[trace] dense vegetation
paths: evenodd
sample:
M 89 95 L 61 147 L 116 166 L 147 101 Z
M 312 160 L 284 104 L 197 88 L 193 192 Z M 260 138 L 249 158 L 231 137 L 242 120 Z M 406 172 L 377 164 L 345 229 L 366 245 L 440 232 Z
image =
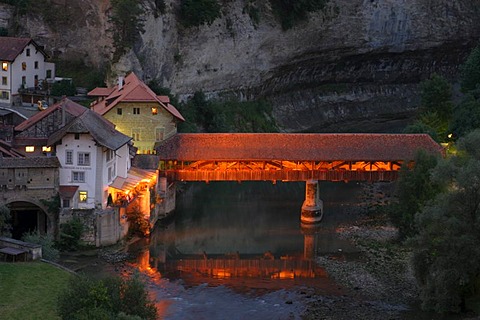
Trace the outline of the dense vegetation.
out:
M 287 30 L 293 27 L 300 22 L 308 19 L 308 13 L 319 11 L 323 9 L 328 1 L 329 0 L 270 0 L 274 13 L 279 20 L 283 29 Z
M 111 32 L 112 32 L 115 49 L 114 59 L 117 58 L 124 53 L 127 49 L 132 48 L 134 44 L 141 32 L 144 32 L 144 25 L 141 17 L 143 14 L 143 10 L 138 0 L 111 0 L 112 11 L 110 19 L 112 26 Z
M 416 277 L 420 285 L 422 305 L 424 309 L 440 312 L 458 312 L 470 309 L 480 314 L 480 146 L 480 46 L 473 50 L 463 67 L 460 81 L 464 95 L 459 103 L 454 104 L 451 99 L 451 85 L 442 77 L 434 75 L 422 84 L 422 100 L 423 108 L 418 121 L 406 130 L 414 129 L 428 133 L 449 147 L 447 157 L 440 159 L 424 154 L 418 154 L 414 169 L 402 171 L 397 187 L 397 201 L 389 208 L 393 221 L 398 227 L 402 238 L 408 239 L 408 243 L 413 246 L 413 264 Z
M 82 276 L 72 279 L 67 287 L 59 296 L 59 313 L 62 319 L 69 320 L 87 320 L 91 319 L 102 320 L 111 320 L 115 319 L 128 320 L 156 320 L 157 311 L 154 302 L 150 300 L 144 283 L 140 280 L 139 275 L 135 274 L 129 278 L 125 279 L 117 277 L 113 277 L 97 280 Z
M 213 21 L 221 16 L 221 7 L 217 0 L 181 0 L 179 20 L 184 27 L 192 27 L 199 26 L 204 24 L 211 25 Z
M 10 237 L 11 235 L 11 216 L 10 209 L 4 205 L 0 205 L 0 236 Z

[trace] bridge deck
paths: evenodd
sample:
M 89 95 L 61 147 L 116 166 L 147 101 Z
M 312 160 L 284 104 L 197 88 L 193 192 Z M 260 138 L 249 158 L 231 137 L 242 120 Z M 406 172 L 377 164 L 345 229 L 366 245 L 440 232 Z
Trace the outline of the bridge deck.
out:
M 160 144 L 156 149 L 160 159 L 160 176 L 166 177 L 170 180 L 203 181 L 228 180 L 232 181 L 249 180 L 271 180 L 304 181 L 309 179 L 337 181 L 344 180 L 390 181 L 398 178 L 398 171 L 404 163 L 410 164 L 419 148 L 437 155 L 443 154 L 443 148 L 425 134 L 270 134 L 178 134 Z

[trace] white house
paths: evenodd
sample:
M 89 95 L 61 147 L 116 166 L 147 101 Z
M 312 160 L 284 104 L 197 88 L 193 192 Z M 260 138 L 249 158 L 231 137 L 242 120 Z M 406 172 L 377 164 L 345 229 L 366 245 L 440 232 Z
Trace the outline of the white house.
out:
M 46 61 L 48 57 L 42 47 L 38 45 L 35 41 L 29 38 L 0 37 L 0 61 L 1 65 L 0 74 L 0 102 L 7 103 L 12 103 L 12 96 L 18 94 L 19 88 L 28 88 L 37 87 L 45 81 L 51 80 L 55 79 L 55 64 Z

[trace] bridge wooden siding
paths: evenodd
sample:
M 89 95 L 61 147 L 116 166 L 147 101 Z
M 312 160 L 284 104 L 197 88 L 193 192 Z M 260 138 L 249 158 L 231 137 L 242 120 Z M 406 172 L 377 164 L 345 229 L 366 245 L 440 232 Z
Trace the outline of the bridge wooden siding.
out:
M 296 181 L 317 180 L 340 181 L 391 181 L 397 179 L 402 164 L 412 164 L 417 151 L 421 148 L 427 152 L 440 155 L 444 152 L 442 147 L 425 134 L 268 134 L 178 134 L 159 144 L 156 149 L 160 162 L 159 167 L 160 177 L 165 177 L 170 181 L 238 181 L 247 180 Z

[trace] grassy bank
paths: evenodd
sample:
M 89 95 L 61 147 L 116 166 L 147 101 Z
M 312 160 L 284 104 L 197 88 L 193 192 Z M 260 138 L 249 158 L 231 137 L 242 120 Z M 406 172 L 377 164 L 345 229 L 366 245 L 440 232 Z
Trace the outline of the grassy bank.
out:
M 56 311 L 58 293 L 65 287 L 69 279 L 72 275 L 63 270 L 42 262 L 18 263 L 0 263 L 0 319 L 20 320 L 35 319 L 60 319 Z

